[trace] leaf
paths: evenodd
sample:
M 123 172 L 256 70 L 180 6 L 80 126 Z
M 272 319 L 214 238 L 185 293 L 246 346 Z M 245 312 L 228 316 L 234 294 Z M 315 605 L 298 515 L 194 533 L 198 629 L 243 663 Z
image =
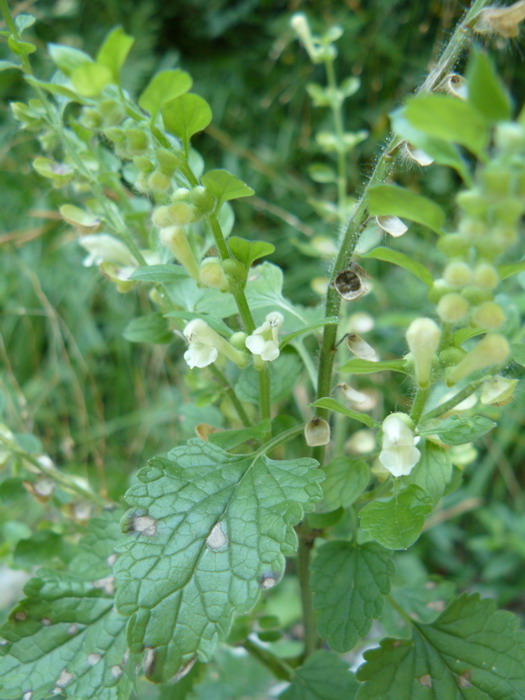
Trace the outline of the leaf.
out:
M 15 24 L 17 28 L 19 33 L 22 34 L 24 30 L 28 28 L 34 24 L 36 20 L 35 16 L 25 13 L 21 13 L 15 17 Z
M 437 435 L 442 442 L 451 445 L 460 445 L 474 441 L 496 427 L 497 423 L 483 416 L 473 416 L 468 418 L 464 418 L 454 415 L 443 420 L 438 423 L 434 422 L 424 423 L 418 427 L 419 435 Z
M 83 98 L 75 91 L 59 83 L 47 82 L 40 80 L 30 75 L 25 75 L 24 80 L 32 86 L 40 88 L 52 94 L 61 96 L 78 103 L 84 104 L 88 101 Z
M 432 698 L 447 700 L 508 700 L 525 696 L 525 635 L 518 629 L 518 619 L 507 611 L 496 611 L 495 601 L 488 599 L 480 600 L 478 594 L 461 596 L 452 602 L 433 624 L 415 624 L 411 640 L 385 639 L 379 648 L 365 652 L 366 663 L 358 669 L 357 679 L 364 682 L 358 693 L 359 700 L 399 700 L 399 689 L 409 700 L 428 700 Z
M 123 332 L 123 337 L 130 342 L 139 343 L 143 343 L 164 344 L 173 341 L 173 333 L 169 329 L 166 320 L 161 313 L 153 313 L 145 316 L 132 319 Z
M 455 585 L 450 581 L 429 579 L 425 577 L 418 581 L 392 590 L 391 595 L 401 608 L 418 622 L 431 623 L 436 619 L 455 595 Z
M 8 37 L 8 45 L 10 50 L 17 55 L 22 59 L 35 52 L 37 48 L 34 44 L 29 42 L 23 41 L 12 35 Z
M 94 97 L 98 96 L 104 87 L 113 82 L 113 76 L 111 70 L 105 66 L 94 63 L 84 63 L 75 69 L 71 76 L 71 81 L 76 91 L 83 97 Z
M 169 101 L 176 98 L 185 93 L 191 88 L 193 82 L 191 76 L 186 72 L 179 69 L 165 70 L 158 73 L 152 78 L 138 99 L 138 103 L 141 108 L 154 116 L 159 112 L 164 104 Z
M 390 591 L 390 580 L 395 570 L 391 553 L 374 543 L 370 543 L 359 546 L 354 543 L 342 541 L 331 541 L 320 546 L 312 565 L 311 587 L 313 594 L 313 607 L 317 614 L 317 626 L 320 636 L 326 639 L 335 651 L 345 652 L 353 648 L 359 638 L 365 637 L 369 631 L 374 618 L 378 618 L 383 608 L 384 597 Z
M 131 507 L 122 524 L 127 534 L 117 548 L 121 555 L 115 563 L 118 581 L 117 606 L 122 613 L 129 615 L 128 640 L 133 651 L 148 648 L 145 665 L 146 675 L 154 681 L 167 680 L 198 657 L 201 662 L 209 660 L 219 640 L 227 636 L 234 612 L 247 612 L 256 602 L 261 591 L 276 584 L 284 573 L 284 555 L 293 554 L 298 543 L 293 527 L 321 496 L 319 482 L 324 476 L 313 459 L 274 461 L 258 453 L 251 455 L 232 455 L 203 440 L 190 440 L 186 445 L 176 448 L 165 458 L 154 458 L 138 475 L 138 483 L 127 492 L 126 498 Z
M 416 541 L 423 528 L 425 518 L 432 510 L 432 498 L 425 490 L 413 484 L 388 499 L 377 500 L 365 506 L 359 513 L 362 528 L 368 531 L 372 538 L 388 549 L 406 549 Z
M 395 185 L 383 184 L 372 186 L 369 190 L 367 203 L 369 212 L 372 216 L 395 216 L 408 219 L 426 226 L 440 234 L 445 220 L 445 214 L 439 205 L 427 198 Z
M 28 539 L 21 539 L 16 546 L 13 555 L 14 562 L 17 567 L 29 569 L 34 566 L 42 565 L 47 563 L 55 557 L 60 557 L 65 551 L 67 546 L 62 535 L 48 530 L 34 532 Z
M 324 164 L 319 163 L 315 163 L 308 167 L 308 173 L 311 178 L 314 182 L 323 183 L 333 183 L 337 182 L 337 175 L 334 169 Z
M 422 150 L 430 156 L 436 163 L 454 168 L 466 183 L 471 183 L 472 178 L 467 165 L 464 160 L 458 148 L 455 144 L 439 139 L 433 137 L 417 129 L 407 120 L 404 108 L 399 108 L 390 114 L 393 131 L 404 139 L 411 145 L 416 147 Z
M 511 356 L 514 361 L 520 365 L 525 366 L 525 343 L 512 343 L 511 346 Z
M 453 469 L 451 459 L 448 451 L 429 441 L 425 441 L 421 448 L 421 458 L 408 477 L 402 477 L 403 484 L 415 484 L 423 488 L 432 498 L 435 505 L 442 496 L 448 483 L 452 477 L 452 473 Z
M 217 169 L 206 172 L 201 178 L 202 184 L 217 198 L 220 203 L 234 199 L 252 196 L 254 194 L 254 190 L 239 179 L 224 169 Z M 268 246 L 272 244 L 264 244 Z
M 375 362 L 358 358 L 353 358 L 339 368 L 339 371 L 346 372 L 353 374 L 368 374 L 380 371 L 389 370 L 407 374 L 407 370 L 405 368 L 405 360 L 401 359 Z
M 488 137 L 488 132 L 485 120 L 470 104 L 450 95 L 438 94 L 424 94 L 407 99 L 404 113 L 408 121 L 416 128 L 432 136 L 465 146 L 475 154 L 481 156 Z
M 70 78 L 75 70 L 81 66 L 87 64 L 92 64 L 93 60 L 88 54 L 78 49 L 67 46 L 56 44 L 48 44 L 48 50 L 51 58 L 60 71 Z
M 165 127 L 167 131 L 181 139 L 187 149 L 191 137 L 196 133 L 206 128 L 210 123 L 212 118 L 212 114 L 210 106 L 202 97 L 189 93 L 185 93 L 174 99 L 167 101 L 162 107 L 161 111 Z
M 377 247 L 360 256 L 363 258 L 369 258 L 392 263 L 410 272 L 428 286 L 432 286 L 434 280 L 429 270 L 422 264 L 410 257 L 396 250 L 385 247 Z
M 122 67 L 134 42 L 134 38 L 126 34 L 121 27 L 116 27 L 107 36 L 97 54 L 96 59 L 98 65 L 106 67 L 110 71 L 114 81 L 118 83 L 120 70 Z
M 270 255 L 276 250 L 273 244 L 262 241 L 251 241 L 235 236 L 231 236 L 228 240 L 228 246 L 235 257 L 247 267 L 250 267 L 254 261 L 266 256 Z
M 78 552 L 66 571 L 40 570 L 36 578 L 31 579 L 24 589 L 26 596 L 16 607 L 0 630 L 0 634 L 7 642 L 0 650 L 2 672 L 1 695 L 7 700 L 29 697 L 33 700 L 38 700 L 62 693 L 62 697 L 87 700 L 126 700 L 132 688 L 134 659 L 125 660 L 126 645 L 125 630 L 127 620 L 115 611 L 112 591 L 113 581 L 110 564 L 114 543 L 118 535 L 118 524 L 115 520 L 115 513 L 106 513 L 103 517 L 94 519 L 89 523 L 88 532 L 77 546 Z
M 520 262 L 507 264 L 497 266 L 498 274 L 501 280 L 507 279 L 507 278 L 519 273 L 525 271 L 525 260 L 521 260 Z
M 334 316 L 329 316 L 312 323 L 298 330 L 288 334 L 283 337 L 280 342 L 281 349 L 301 335 L 309 335 L 314 331 L 327 325 L 333 324 L 337 325 L 339 321 L 338 317 Z
M 321 504 L 323 510 L 329 511 L 341 507 L 346 508 L 353 504 L 365 489 L 370 479 L 370 469 L 365 460 L 351 458 L 344 455 L 333 459 L 324 468 L 326 477 L 323 483 L 323 490 L 324 498 Z
M 452 339 L 453 345 L 459 346 L 471 338 L 486 332 L 486 330 L 482 328 L 469 327 L 465 327 L 459 329 L 453 333 Z
M 138 281 L 164 284 L 174 282 L 188 278 L 187 272 L 181 265 L 169 264 L 159 264 L 140 267 L 134 270 L 129 279 Z
M 310 404 L 311 407 L 322 408 L 342 414 L 351 419 L 365 424 L 367 427 L 372 428 L 376 426 L 375 422 L 371 417 L 366 414 L 354 411 L 345 406 L 337 400 L 330 397 L 323 397 Z
M 268 419 L 255 425 L 245 428 L 233 430 L 225 430 L 212 433 L 208 436 L 208 441 L 220 447 L 225 450 L 229 450 L 250 440 L 262 440 L 269 431 L 272 424 Z
M 487 54 L 480 51 L 474 51 L 471 55 L 467 70 L 468 92 L 468 102 L 491 124 L 511 119 L 511 104 L 508 96 Z
M 319 650 L 310 655 L 304 664 L 295 670 L 291 686 L 278 696 L 282 700 L 353 700 L 356 696 L 358 686 L 354 674 L 350 672 L 348 665 L 335 654 L 323 650 Z
M 278 359 L 269 363 L 271 398 L 272 404 L 278 403 L 290 397 L 290 395 L 302 371 L 302 365 L 297 356 L 294 350 L 290 352 L 283 352 Z M 242 371 L 235 386 L 235 391 L 238 397 L 242 401 L 246 401 L 258 405 L 259 403 L 259 375 L 257 370 L 253 367 L 248 367 Z
M 13 62 L 4 60 L 0 60 L 0 72 L 11 69 L 17 69 L 22 70 L 22 66 Z

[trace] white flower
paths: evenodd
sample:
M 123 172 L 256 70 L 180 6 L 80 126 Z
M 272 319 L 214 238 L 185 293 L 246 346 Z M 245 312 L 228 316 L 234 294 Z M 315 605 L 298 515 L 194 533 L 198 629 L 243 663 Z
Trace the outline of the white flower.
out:
M 379 455 L 379 459 L 381 463 L 393 476 L 397 477 L 410 474 L 412 470 L 419 460 L 421 455 L 420 451 L 415 447 L 415 439 L 409 416 L 403 413 L 391 413 L 382 423 L 383 436 L 382 449 Z
M 90 234 L 79 237 L 78 241 L 83 248 L 88 252 L 88 256 L 83 260 L 83 266 L 88 267 L 106 262 L 112 263 L 121 266 L 128 266 L 137 267 L 137 261 L 126 245 L 115 237 L 108 234 L 101 233 L 99 234 Z
M 189 343 L 189 347 L 183 356 L 190 368 L 203 368 L 215 362 L 220 352 L 241 367 L 245 366 L 246 362 L 246 355 L 236 349 L 227 341 L 223 338 L 204 321 L 200 319 L 194 319 L 187 324 L 183 332 Z
M 284 321 L 284 317 L 278 312 L 272 312 L 267 315 L 263 324 L 254 330 L 253 333 L 246 338 L 245 343 L 246 347 L 255 355 L 259 355 L 262 360 L 267 361 L 272 361 L 278 358 L 280 354 L 278 343 L 278 336 L 279 328 Z

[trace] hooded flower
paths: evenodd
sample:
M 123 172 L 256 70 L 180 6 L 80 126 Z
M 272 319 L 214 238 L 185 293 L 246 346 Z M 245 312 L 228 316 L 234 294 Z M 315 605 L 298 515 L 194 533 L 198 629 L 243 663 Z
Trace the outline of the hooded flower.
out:
M 403 413 L 391 413 L 382 423 L 383 436 L 382 449 L 379 455 L 379 459 L 381 463 L 393 476 L 397 477 L 410 474 L 412 470 L 419 460 L 421 455 L 420 451 L 415 446 L 415 439 L 409 416 Z
M 278 343 L 278 336 L 279 328 L 284 321 L 283 315 L 278 312 L 272 312 L 267 315 L 263 324 L 254 330 L 254 332 L 246 338 L 245 343 L 246 347 L 255 355 L 259 355 L 262 360 L 267 361 L 272 361 L 278 358 L 280 354 Z
M 220 352 L 242 368 L 246 363 L 246 355 L 233 347 L 228 341 L 223 338 L 204 321 L 200 319 L 194 319 L 187 324 L 183 333 L 189 343 L 189 347 L 183 356 L 190 368 L 203 368 L 215 362 Z

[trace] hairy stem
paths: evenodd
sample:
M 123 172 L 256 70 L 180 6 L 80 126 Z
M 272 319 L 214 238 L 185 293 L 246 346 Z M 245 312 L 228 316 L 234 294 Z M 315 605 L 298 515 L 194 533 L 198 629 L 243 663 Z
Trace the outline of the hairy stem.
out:
M 317 633 L 315 621 L 315 615 L 312 603 L 312 594 L 310 586 L 310 557 L 313 544 L 313 538 L 310 530 L 304 521 L 297 529 L 299 539 L 299 543 L 297 557 L 297 575 L 299 580 L 301 601 L 303 617 L 304 641 L 304 646 L 303 659 L 315 651 L 320 645 L 320 639 Z
M 255 643 L 248 638 L 242 645 L 246 651 L 271 671 L 277 679 L 287 681 L 291 681 L 293 675 L 293 671 L 291 667 L 272 653 L 267 649 Z

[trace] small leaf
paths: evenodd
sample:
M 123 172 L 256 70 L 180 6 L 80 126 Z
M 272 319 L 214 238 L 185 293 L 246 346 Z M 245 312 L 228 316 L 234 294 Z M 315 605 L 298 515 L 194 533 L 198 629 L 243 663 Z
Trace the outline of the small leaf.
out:
M 323 397 L 310 404 L 310 406 L 330 410 L 342 414 L 351 419 L 365 424 L 367 427 L 372 428 L 376 426 L 375 422 L 371 417 L 366 414 L 354 411 L 348 408 L 337 400 L 330 397 Z
M 139 343 L 143 343 L 164 344 L 173 341 L 173 333 L 169 330 L 166 319 L 161 313 L 154 313 L 145 316 L 132 319 L 123 332 L 123 337 L 130 342 Z
M 331 100 L 329 89 L 319 84 L 315 83 L 308 83 L 306 86 L 306 90 L 311 99 L 314 106 L 317 107 L 323 107 L 330 106 Z
M 0 72 L 11 69 L 17 69 L 22 70 L 22 66 L 19 64 L 14 63 L 10 61 L 2 60 L 0 60 Z
M 244 613 L 255 605 L 261 591 L 276 585 L 284 573 L 285 555 L 293 554 L 297 545 L 297 537 L 293 528 L 322 496 L 319 482 L 324 476 L 313 459 L 274 461 L 258 453 L 251 455 L 232 455 L 209 443 L 196 439 L 172 450 L 166 458 L 154 458 L 138 475 L 138 482 L 125 494 L 131 509 L 123 521 L 123 529 L 127 532 L 117 549 L 121 553 L 115 565 L 120 584 L 117 589 L 117 607 L 129 616 L 128 638 L 131 649 L 141 651 L 147 646 L 146 675 L 154 681 L 168 680 L 194 659 L 209 660 L 219 641 L 227 636 L 234 612 Z
M 404 113 L 408 121 L 416 128 L 432 136 L 465 146 L 475 154 L 481 156 L 487 141 L 488 133 L 486 122 L 477 111 L 470 104 L 450 95 L 438 94 L 423 94 L 407 100 Z
M 303 328 L 283 336 L 280 345 L 281 348 L 296 338 L 302 335 L 309 335 L 314 331 L 327 325 L 334 324 L 338 325 L 339 319 L 333 315 L 307 325 Z
M 473 416 L 469 418 L 464 418 L 454 415 L 443 420 L 438 423 L 432 422 L 420 425 L 418 429 L 420 435 L 437 435 L 442 442 L 451 445 L 459 445 L 474 441 L 496 427 L 497 423 L 483 416 Z
M 111 70 L 105 66 L 94 63 L 84 63 L 78 67 L 72 72 L 71 81 L 74 87 L 82 97 L 97 97 L 105 86 L 113 82 L 113 76 Z
M 431 511 L 433 505 L 431 496 L 423 489 L 413 484 L 389 498 L 375 501 L 364 507 L 359 514 L 361 525 L 379 544 L 388 549 L 406 549 L 416 541 L 422 530 L 425 518 Z
M 191 87 L 193 82 L 191 77 L 187 72 L 177 69 L 172 70 L 165 70 L 158 73 L 152 78 L 140 96 L 138 102 L 139 106 L 152 115 L 156 115 L 161 109 L 165 103 L 180 96 L 188 91 Z
M 212 118 L 212 114 L 210 106 L 202 97 L 189 93 L 185 93 L 174 99 L 167 101 L 162 107 L 162 116 L 166 130 L 181 139 L 187 149 L 191 137 L 196 133 L 206 128 L 210 123 Z
M 34 24 L 36 20 L 35 16 L 26 13 L 22 13 L 15 17 L 15 24 L 17 28 L 19 33 L 22 34 L 24 30 L 28 28 Z
M 366 663 L 358 669 L 357 678 L 364 683 L 360 688 L 358 700 L 399 700 L 401 687 L 405 697 L 415 700 L 441 699 L 504 700 L 525 697 L 525 634 L 518 629 L 518 619 L 509 612 L 497 610 L 493 599 L 480 600 L 478 594 L 462 596 L 453 601 L 431 625 L 414 622 L 412 640 L 385 639 L 379 648 L 365 652 Z
M 311 654 L 303 665 L 296 669 L 290 687 L 279 695 L 280 700 L 355 700 L 358 688 L 358 684 L 353 673 L 349 669 L 348 664 L 337 655 L 324 650 L 320 650 Z
M 345 456 L 333 458 L 324 469 L 326 478 L 323 484 L 324 499 L 320 505 L 323 510 L 329 511 L 340 507 L 347 508 L 355 502 L 366 488 L 370 479 L 370 469 L 365 460 L 352 458 Z
M 430 287 L 433 283 L 433 277 L 426 267 L 412 258 L 394 249 L 383 247 L 377 247 L 360 256 L 363 258 L 368 258 L 388 262 L 400 267 L 410 272 L 425 284 Z
M 467 70 L 468 92 L 468 102 L 491 124 L 510 119 L 511 115 L 511 104 L 508 96 L 487 54 L 476 50 L 472 54 Z
M 30 75 L 25 75 L 24 78 L 31 86 L 40 88 L 52 94 L 61 96 L 78 103 L 85 104 L 87 100 L 83 98 L 76 92 L 70 88 L 58 83 L 48 82 L 40 80 Z
M 360 358 L 353 358 L 339 368 L 339 371 L 344 372 L 348 372 L 352 374 L 368 374 L 380 371 L 389 370 L 407 374 L 407 370 L 405 368 L 405 360 L 401 359 L 395 360 L 374 362 L 369 360 L 365 360 Z
M 78 228 L 83 232 L 90 232 L 97 229 L 100 225 L 101 222 L 99 217 L 91 212 L 82 209 L 76 206 L 68 204 L 60 206 L 59 210 L 60 214 L 65 221 L 73 226 Z
M 83 65 L 93 63 L 93 59 L 86 53 L 80 50 L 67 46 L 56 44 L 48 44 L 48 50 L 51 58 L 60 71 L 70 78 L 76 69 Z
M 225 430 L 212 433 L 208 436 L 208 441 L 216 445 L 225 450 L 229 450 L 250 440 L 254 440 L 261 441 L 270 429 L 271 424 L 269 420 L 265 420 L 253 426 L 245 428 L 233 430 Z
M 134 270 L 129 279 L 138 281 L 165 284 L 178 281 L 183 278 L 188 278 L 187 272 L 181 265 L 169 264 L 159 264 L 140 267 Z
M 371 187 L 368 196 L 368 205 L 369 213 L 373 216 L 384 216 L 391 215 L 408 219 L 426 226 L 440 234 L 445 220 L 445 214 L 439 205 L 427 198 L 395 185 L 382 184 Z
M 31 54 L 35 52 L 37 47 L 32 43 L 20 40 L 12 35 L 8 37 L 8 45 L 11 51 L 20 57 L 24 58 Z
M 114 81 L 118 83 L 120 71 L 133 45 L 134 41 L 133 37 L 126 35 L 121 26 L 117 27 L 109 33 L 98 52 L 96 58 L 96 63 L 107 68 L 111 71 L 111 74 Z
M 486 332 L 486 330 L 482 328 L 470 327 L 465 327 L 459 329 L 453 333 L 452 340 L 453 344 L 457 346 L 461 346 L 465 342 L 471 338 L 482 334 Z
M 522 272 L 525 271 L 525 259 L 515 263 L 506 264 L 497 266 L 498 274 L 501 280 L 503 280 Z
M 220 203 L 234 199 L 252 196 L 254 194 L 254 190 L 239 179 L 224 169 L 210 170 L 202 176 L 201 181 L 204 186 L 215 196 Z
M 432 498 L 435 505 L 442 496 L 452 476 L 453 469 L 451 459 L 448 451 L 429 441 L 425 441 L 421 451 L 421 456 L 420 460 L 409 475 L 401 478 L 404 484 L 415 484 L 423 488 Z
M 38 566 L 51 562 L 55 557 L 60 558 L 67 548 L 62 536 L 57 533 L 47 530 L 36 532 L 27 539 L 23 539 L 18 542 L 15 548 L 13 556 L 15 565 L 20 568 L 31 569 L 31 567 Z
M 317 614 L 317 625 L 320 636 L 326 639 L 335 651 L 344 652 L 353 648 L 359 638 L 365 637 L 370 629 L 373 619 L 379 617 L 383 608 L 384 597 L 390 591 L 390 579 L 395 571 L 391 553 L 374 543 L 370 543 L 359 546 L 354 543 L 342 541 L 331 541 L 320 546 L 313 562 L 311 585 L 313 596 L 313 607 Z
M 324 164 L 319 163 L 315 163 L 308 167 L 308 173 L 314 182 L 323 183 L 332 183 L 337 182 L 337 175 L 335 171 L 330 167 Z
M 275 246 L 270 243 L 262 241 L 251 241 L 235 236 L 231 236 L 228 240 L 228 246 L 235 257 L 247 267 L 250 267 L 254 261 L 266 256 L 271 255 L 275 250 Z

